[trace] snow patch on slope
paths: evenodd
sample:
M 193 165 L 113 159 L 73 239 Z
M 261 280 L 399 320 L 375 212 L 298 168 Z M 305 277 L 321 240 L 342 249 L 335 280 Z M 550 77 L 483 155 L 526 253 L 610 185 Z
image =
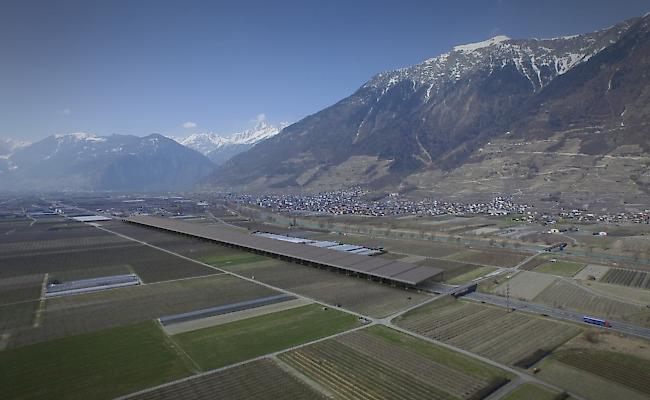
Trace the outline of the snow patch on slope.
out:
M 507 36 L 503 35 L 499 35 L 494 37 L 493 37 L 484 41 L 455 46 L 452 51 L 465 52 L 469 52 L 488 47 L 511 39 Z

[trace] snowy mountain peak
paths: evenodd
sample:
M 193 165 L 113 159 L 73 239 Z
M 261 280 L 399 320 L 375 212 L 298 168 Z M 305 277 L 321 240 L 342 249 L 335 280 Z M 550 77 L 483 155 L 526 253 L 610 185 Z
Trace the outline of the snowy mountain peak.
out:
M 90 133 L 82 132 L 75 132 L 77 133 L 62 134 L 58 134 L 54 135 L 55 139 L 72 140 L 82 141 L 82 140 L 86 141 L 97 142 L 102 142 L 106 141 L 106 138 L 95 135 Z
M 184 138 L 175 138 L 179 143 L 185 146 L 193 149 L 203 154 L 206 154 L 218 147 L 222 146 L 227 143 L 227 139 L 216 134 L 212 133 L 194 133 Z
M 498 35 L 486 40 L 478 42 L 461 45 L 455 46 L 452 51 L 464 52 L 468 52 L 487 47 L 506 41 L 511 39 L 507 36 L 503 35 Z
M 567 72 L 577 65 L 588 60 L 603 49 L 620 38 L 630 28 L 634 19 L 596 32 L 574 36 L 570 36 L 552 39 L 511 39 L 504 35 L 496 36 L 485 41 L 456 46 L 450 52 L 439 55 L 412 66 L 378 74 L 362 87 L 379 92 L 380 98 L 395 87 L 421 93 L 423 101 L 428 101 L 464 79 L 469 79 L 474 74 L 490 74 L 505 70 L 514 69 L 530 83 L 530 91 L 535 92 L 546 86 L 554 78 Z
M 235 145 L 253 145 L 261 141 L 274 136 L 279 133 L 282 129 L 288 125 L 287 123 L 281 123 L 277 125 L 272 125 L 262 120 L 257 122 L 253 128 L 244 131 L 231 134 L 226 136 L 222 136 L 214 133 L 195 133 L 183 138 L 173 138 L 178 142 L 203 154 L 207 154 L 219 148 Z

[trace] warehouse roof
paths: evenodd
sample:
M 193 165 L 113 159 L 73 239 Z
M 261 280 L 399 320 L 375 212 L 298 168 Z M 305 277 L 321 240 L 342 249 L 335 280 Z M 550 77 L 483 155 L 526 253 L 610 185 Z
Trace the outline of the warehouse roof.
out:
M 250 250 L 262 251 L 276 255 L 288 257 L 298 260 L 306 261 L 350 271 L 409 285 L 416 285 L 425 280 L 440 274 L 443 270 L 432 267 L 418 266 L 413 264 L 339 251 L 302 244 L 276 240 L 265 237 L 252 235 L 219 228 L 213 225 L 207 226 L 175 219 L 139 215 L 126 218 L 125 221 L 215 241 L 221 243 L 243 247 Z

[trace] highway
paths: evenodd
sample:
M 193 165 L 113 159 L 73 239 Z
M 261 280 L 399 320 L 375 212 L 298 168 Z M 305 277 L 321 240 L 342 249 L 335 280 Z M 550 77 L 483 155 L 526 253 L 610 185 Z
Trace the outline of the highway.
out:
M 463 298 L 486 303 L 507 308 L 512 308 L 526 312 L 538 314 L 591 326 L 597 325 L 587 324 L 583 321 L 584 313 L 556 308 L 540 304 L 494 295 L 483 293 L 473 292 L 463 296 Z M 515 274 L 519 272 L 519 267 L 523 265 L 544 252 L 539 252 L 524 260 L 517 265 L 511 268 L 501 268 L 493 273 L 459 286 L 453 286 L 440 283 L 430 283 L 418 287 L 419 289 L 434 293 L 446 295 L 453 295 L 459 293 L 473 285 L 487 279 L 496 274 L 500 274 L 504 272 L 509 272 Z M 611 323 L 611 327 L 603 328 L 626 334 L 640 337 L 645 339 L 650 340 L 650 328 L 646 328 L 620 321 L 606 319 Z M 597 318 L 601 318 L 601 316 L 595 315 L 588 315 Z
M 560 309 L 538 304 L 514 299 L 508 299 L 500 296 L 474 292 L 464 296 L 464 298 L 504 307 L 508 307 L 527 312 L 546 315 L 555 318 L 562 319 L 591 326 L 596 325 L 586 324 L 582 321 L 585 314 L 567 310 Z M 619 332 L 644 338 L 650 340 L 650 329 L 641 327 L 624 322 L 608 320 L 613 325 L 609 328 L 602 328 Z M 592 316 L 597 318 L 599 316 Z

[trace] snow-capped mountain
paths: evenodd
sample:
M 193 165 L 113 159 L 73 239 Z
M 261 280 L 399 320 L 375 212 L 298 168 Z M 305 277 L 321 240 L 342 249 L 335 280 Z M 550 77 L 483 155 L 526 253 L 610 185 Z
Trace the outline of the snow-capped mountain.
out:
M 269 124 L 265 121 L 259 121 L 253 128 L 240 132 L 225 136 L 221 136 L 213 133 L 195 133 L 183 138 L 175 138 L 179 143 L 200 152 L 208 157 L 217 165 L 221 164 L 235 155 L 247 150 L 256 144 L 260 142 L 276 135 L 284 128 L 289 125 L 285 123 L 274 125 Z
M 526 141 L 522 137 L 544 140 L 557 132 L 571 132 L 571 146 L 567 145 L 567 153 L 607 154 L 622 146 L 618 151 L 650 152 L 650 144 L 647 119 L 650 115 L 650 84 L 647 72 L 650 49 L 649 17 L 645 15 L 596 32 L 550 39 L 515 39 L 499 36 L 480 42 L 456 46 L 448 52 L 409 67 L 378 74 L 345 99 L 286 128 L 279 134 L 228 161 L 214 172 L 210 181 L 217 186 L 241 187 L 247 190 L 293 187 L 318 190 L 358 184 L 379 187 L 416 182 L 411 176 L 426 174 L 438 180 L 468 162 L 489 162 L 479 150 L 493 139 Z M 420 178 L 416 186 L 429 187 L 435 183 Z M 562 139 L 556 144 L 560 149 L 564 145 Z M 578 138 L 579 132 L 591 132 Z M 500 176 L 501 170 L 488 176 Z
M 430 59 L 413 66 L 379 74 L 362 87 L 380 89 L 383 95 L 398 83 L 410 82 L 414 93 L 423 88 L 422 94 L 425 100 L 437 95 L 446 86 L 452 85 L 477 72 L 483 72 L 491 74 L 509 67 L 513 67 L 528 80 L 532 91 L 538 91 L 556 77 L 565 73 L 578 64 L 586 61 L 591 57 L 618 40 L 630 27 L 633 21 L 626 21 L 611 28 L 588 34 L 567 36 L 549 39 L 512 39 L 504 35 L 496 36 L 484 41 L 456 46 L 449 52 Z
M 190 188 L 194 183 L 211 171 L 213 167 L 209 160 L 198 152 L 187 148 L 166 137 L 156 134 L 141 137 L 126 135 L 99 136 L 87 133 L 74 133 L 61 135 L 53 135 L 16 151 L 6 159 L 11 167 L 0 172 L 0 188 L 16 190 L 174 190 Z
M 172 138 L 181 144 L 197 151 L 205 155 L 211 151 L 228 143 L 228 138 L 212 133 L 193 133 L 186 137 L 182 138 Z
M 0 158 L 7 158 L 13 153 L 21 148 L 28 146 L 31 143 L 27 141 L 22 141 L 9 138 L 0 138 Z

